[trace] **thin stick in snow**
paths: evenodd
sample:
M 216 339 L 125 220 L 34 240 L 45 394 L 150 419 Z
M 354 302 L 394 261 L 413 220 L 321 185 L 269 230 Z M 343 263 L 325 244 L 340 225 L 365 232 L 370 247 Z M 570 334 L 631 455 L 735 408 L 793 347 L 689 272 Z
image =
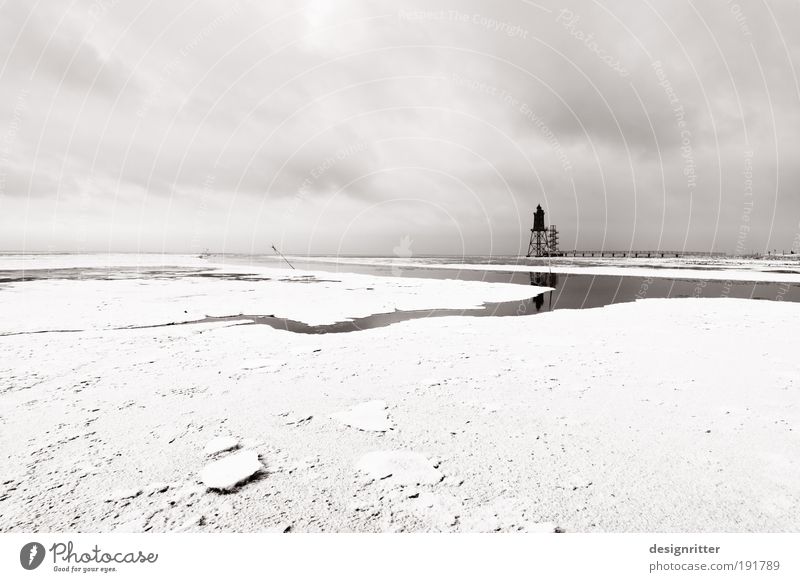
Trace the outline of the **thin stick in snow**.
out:
M 280 253 L 275 246 L 276 245 L 272 245 L 272 249 L 289 265 L 292 269 L 296 268 L 287 260 L 285 256 Z

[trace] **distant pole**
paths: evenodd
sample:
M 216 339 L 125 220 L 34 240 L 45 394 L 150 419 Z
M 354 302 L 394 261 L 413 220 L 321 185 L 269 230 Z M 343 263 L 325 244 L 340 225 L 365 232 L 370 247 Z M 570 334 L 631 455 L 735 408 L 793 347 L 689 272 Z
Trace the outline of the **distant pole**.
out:
M 272 248 L 289 266 L 291 267 L 289 268 L 295 269 L 295 268 L 286 258 L 275 246 L 273 243 Z

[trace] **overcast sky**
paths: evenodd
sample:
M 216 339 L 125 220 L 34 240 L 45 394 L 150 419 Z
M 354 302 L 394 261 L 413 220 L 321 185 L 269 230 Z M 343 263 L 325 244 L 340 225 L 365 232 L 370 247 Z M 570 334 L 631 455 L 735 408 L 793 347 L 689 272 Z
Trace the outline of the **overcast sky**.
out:
M 265 253 L 273 242 L 289 253 L 406 254 L 525 254 L 533 208 L 540 203 L 561 231 L 561 248 L 674 249 L 733 252 L 800 249 L 800 2 L 641 0 L 627 2 L 429 1 L 128 1 L 0 0 L 0 251 L 137 251 Z

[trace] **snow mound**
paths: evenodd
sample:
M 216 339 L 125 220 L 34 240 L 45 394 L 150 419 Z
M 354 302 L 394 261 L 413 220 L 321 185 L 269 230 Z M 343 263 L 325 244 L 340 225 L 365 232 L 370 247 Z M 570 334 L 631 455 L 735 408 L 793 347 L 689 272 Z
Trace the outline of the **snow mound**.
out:
M 243 450 L 219 460 L 211 462 L 204 467 L 200 475 L 202 483 L 208 488 L 222 490 L 231 490 L 264 468 L 259 460 L 256 451 Z
M 356 468 L 371 477 L 377 480 L 390 478 L 392 483 L 398 485 L 435 484 L 443 479 L 442 473 L 435 468 L 429 459 L 420 453 L 409 451 L 375 451 L 363 455 L 357 463 Z
M 386 411 L 387 406 L 385 401 L 375 400 L 360 404 L 346 411 L 331 415 L 332 418 L 341 422 L 346 425 L 364 431 L 386 432 L 392 428 L 392 424 Z
M 222 436 L 213 439 L 205 446 L 204 453 L 207 457 L 213 455 L 239 447 L 239 443 L 237 439 L 231 436 Z

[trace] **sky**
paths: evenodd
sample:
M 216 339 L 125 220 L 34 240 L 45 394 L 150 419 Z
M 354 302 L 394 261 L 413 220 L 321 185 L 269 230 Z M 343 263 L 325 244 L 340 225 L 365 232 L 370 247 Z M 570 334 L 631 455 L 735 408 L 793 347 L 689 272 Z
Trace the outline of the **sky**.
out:
M 525 0 L 487 1 L 247 1 L 0 0 L 0 252 L 177 252 L 271 253 L 271 244 L 290 254 L 423 255 L 525 254 L 536 204 L 559 230 L 562 249 L 681 250 L 741 254 L 800 248 L 800 3 L 793 1 L 670 0 L 533 2 Z

